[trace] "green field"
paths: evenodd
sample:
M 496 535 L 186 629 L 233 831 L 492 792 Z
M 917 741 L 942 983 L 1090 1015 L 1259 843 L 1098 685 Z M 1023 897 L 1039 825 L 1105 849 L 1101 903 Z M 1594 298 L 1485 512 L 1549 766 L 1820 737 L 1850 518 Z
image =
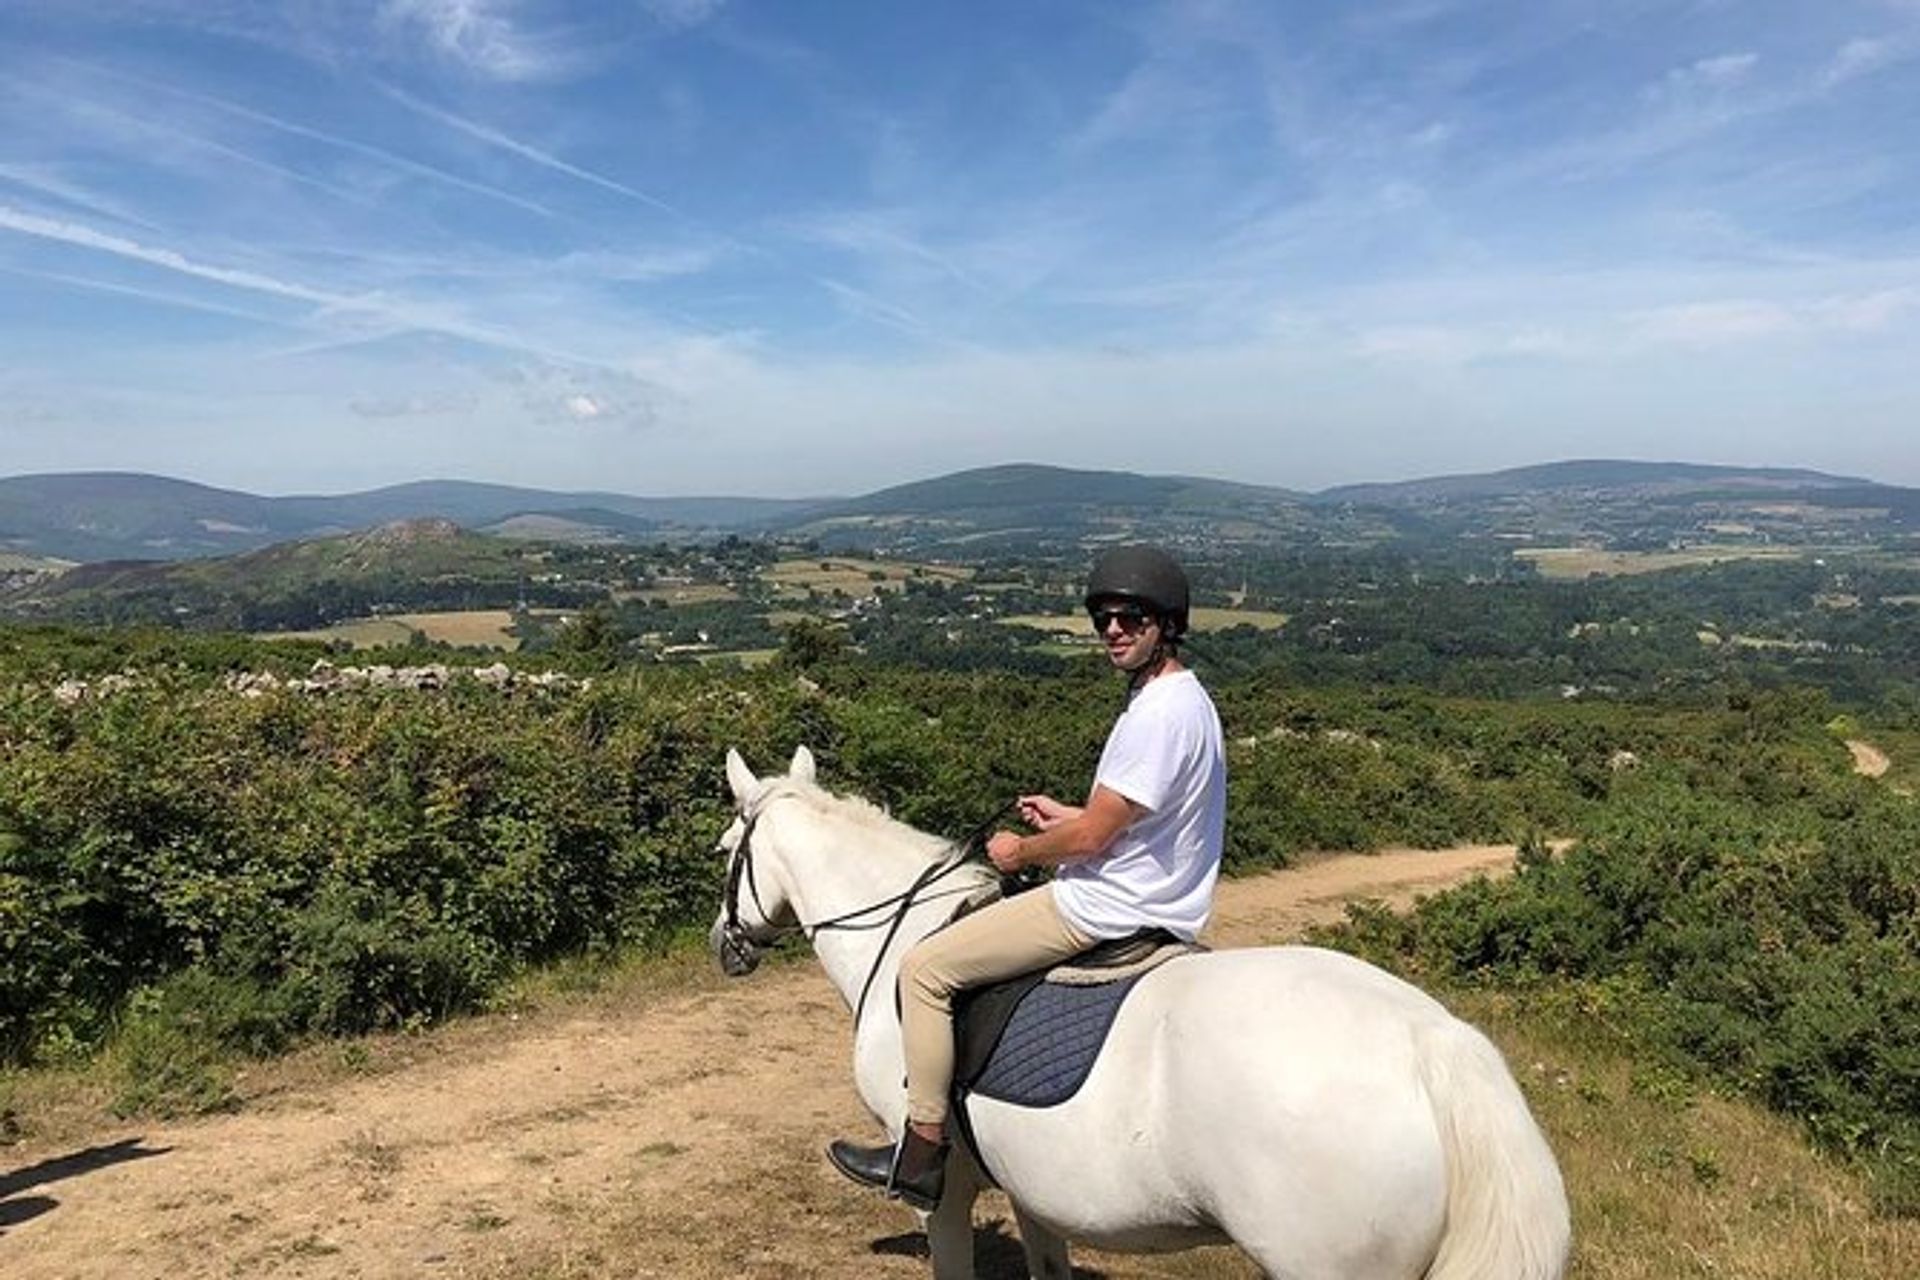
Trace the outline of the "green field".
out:
M 1532 562 L 1543 578 L 1577 580 L 1596 575 L 1607 577 L 1653 573 L 1676 568 L 1695 567 L 1737 560 L 1788 560 L 1801 558 L 1805 552 L 1793 549 L 1751 546 L 1704 546 L 1672 551 L 1613 551 L 1582 547 L 1548 547 L 1516 549 L 1513 553 L 1515 558 Z
M 23 555 L 14 552 L 0 551 L 0 572 L 9 572 L 24 571 L 35 572 L 60 569 L 71 567 L 71 562 Z

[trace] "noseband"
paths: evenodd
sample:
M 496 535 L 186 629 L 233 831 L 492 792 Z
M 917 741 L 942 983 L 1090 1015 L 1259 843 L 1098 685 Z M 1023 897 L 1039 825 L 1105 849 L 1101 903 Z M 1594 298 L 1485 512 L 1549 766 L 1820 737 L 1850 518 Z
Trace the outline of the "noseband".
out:
M 754 940 L 741 920 L 739 909 L 739 895 L 743 877 L 762 921 L 768 921 L 768 914 L 760 901 L 752 871 L 751 837 L 758 818 L 757 814 L 748 818 L 729 865 L 725 889 L 724 904 L 725 917 L 721 934 L 722 962 L 728 973 L 746 973 L 757 967 L 760 957 L 760 944 Z

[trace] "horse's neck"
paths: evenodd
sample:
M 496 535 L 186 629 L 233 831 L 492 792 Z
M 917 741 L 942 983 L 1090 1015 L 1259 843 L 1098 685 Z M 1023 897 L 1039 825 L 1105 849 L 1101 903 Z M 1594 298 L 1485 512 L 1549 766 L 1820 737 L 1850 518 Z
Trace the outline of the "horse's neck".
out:
M 865 911 L 908 890 L 917 876 L 940 859 L 940 846 L 931 838 L 902 824 L 876 822 L 871 815 L 848 816 L 817 809 L 794 823 L 794 841 L 784 854 L 791 870 L 792 894 L 799 919 L 810 924 L 859 912 L 847 925 L 820 930 L 813 937 L 814 950 L 830 980 L 853 1010 L 866 990 L 869 1009 L 882 1004 L 890 1015 L 899 960 L 907 948 L 950 917 L 957 903 L 958 877 L 947 877 L 928 887 L 928 896 L 912 905 L 897 930 L 889 927 L 898 904 Z

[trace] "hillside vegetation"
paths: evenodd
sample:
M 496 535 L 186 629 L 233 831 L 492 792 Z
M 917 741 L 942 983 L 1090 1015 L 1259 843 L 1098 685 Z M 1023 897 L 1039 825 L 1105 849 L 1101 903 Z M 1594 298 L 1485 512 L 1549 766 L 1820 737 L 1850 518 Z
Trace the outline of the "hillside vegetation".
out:
M 712 918 L 720 868 L 708 850 L 726 820 L 722 756 L 728 745 L 771 760 L 809 743 L 834 781 L 931 830 L 965 832 L 1020 790 L 1078 791 L 1115 707 L 1116 687 L 1092 656 L 1045 674 L 919 670 L 815 646 L 801 629 L 775 666 L 752 672 L 661 666 L 607 668 L 583 691 L 480 685 L 239 696 L 222 677 L 234 668 L 300 670 L 316 651 L 217 638 L 39 629 L 0 633 L 0 1050 L 13 1063 L 73 1061 L 113 1043 L 126 1109 L 222 1106 L 232 1054 L 268 1052 L 307 1036 L 415 1024 L 484 1005 L 515 972 L 554 957 L 660 945 Z M 1448 697 L 1408 687 L 1302 686 L 1276 668 L 1213 681 L 1232 744 L 1229 863 L 1236 868 L 1278 865 L 1316 850 L 1522 837 L 1535 852 L 1515 882 L 1448 895 L 1406 923 L 1367 916 L 1349 939 L 1427 980 L 1488 983 L 1586 1014 L 1681 1071 L 1760 1098 L 1800 1119 L 1818 1142 L 1871 1168 L 1883 1207 L 1913 1212 L 1920 1145 L 1920 826 L 1912 802 L 1854 774 L 1843 738 L 1859 731 L 1819 692 L 1726 689 L 1683 706 Z M 57 679 L 74 670 L 117 673 L 75 697 Z M 1578 838 L 1562 859 L 1544 855 L 1546 835 Z

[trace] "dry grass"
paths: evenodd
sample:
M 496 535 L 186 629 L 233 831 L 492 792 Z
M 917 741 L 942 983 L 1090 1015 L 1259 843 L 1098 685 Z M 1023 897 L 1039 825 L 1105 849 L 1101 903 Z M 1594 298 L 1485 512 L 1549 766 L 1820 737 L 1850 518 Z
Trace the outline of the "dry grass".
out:
M 324 628 L 288 631 L 254 633 L 256 639 L 273 640 L 316 640 L 329 643 L 344 642 L 356 649 L 408 644 L 413 630 L 392 617 L 349 620 Z
M 346 621 L 326 628 L 284 632 L 258 633 L 260 639 L 311 639 L 329 642 L 344 641 L 357 649 L 407 644 L 416 630 L 431 640 L 461 647 L 516 650 L 519 639 L 510 633 L 512 614 L 506 610 L 476 610 L 407 613 Z
M 1503 1047 L 1559 1157 L 1573 1204 L 1576 1240 L 1569 1280 L 1839 1280 L 1920 1275 L 1920 1223 L 1876 1219 L 1854 1174 L 1809 1152 L 1791 1123 L 1746 1105 L 1690 1091 L 1612 1050 L 1587 1046 L 1503 996 L 1473 995 L 1456 1001 L 1457 1010 L 1487 1030 Z M 855 1240 L 871 1251 L 863 1275 L 924 1276 L 923 1241 L 906 1218 L 848 1190 L 824 1168 L 798 1167 L 777 1153 L 786 1143 L 764 1136 L 735 1174 L 760 1207 L 757 1230 L 741 1232 L 738 1213 L 715 1212 L 725 1245 L 689 1227 L 686 1206 L 626 1201 L 562 1253 L 520 1258 L 499 1273 L 551 1278 L 620 1275 L 642 1261 L 657 1274 L 692 1277 L 830 1275 Z M 1232 1249 L 1208 1249 L 1167 1256 L 1120 1255 L 1075 1247 L 1076 1273 L 1116 1279 L 1254 1280 L 1259 1272 Z M 975 1211 L 980 1274 L 1005 1280 L 1024 1275 L 1005 1200 L 989 1193 Z M 805 1119 L 770 1121 L 778 1129 L 805 1130 Z
M 1786 560 L 1797 559 L 1807 553 L 1805 549 L 1735 546 L 1690 548 L 1685 550 L 1656 552 L 1615 551 L 1581 547 L 1525 548 L 1514 550 L 1514 557 L 1532 562 L 1542 577 L 1549 579 L 1582 579 L 1592 575 L 1621 576 L 1650 573 L 1676 568 L 1705 565 L 1745 559 Z
M 906 581 L 916 576 L 951 582 L 962 582 L 971 579 L 972 570 L 953 566 L 844 557 L 811 558 L 779 561 L 762 573 L 763 580 L 786 597 L 805 597 L 810 591 L 825 594 L 838 590 L 850 596 L 865 596 L 877 590 L 900 590 Z
M 1262 630 L 1277 630 L 1287 622 L 1287 615 L 1271 611 L 1201 606 L 1191 610 L 1190 621 L 1192 630 L 1196 632 L 1219 631 L 1242 625 L 1250 625 Z M 1013 615 L 998 620 L 1003 625 L 1029 627 L 1051 633 L 1061 632 L 1092 637 L 1089 621 L 1084 613 Z
M 511 650 L 518 647 L 518 639 L 509 632 L 514 622 L 512 612 L 505 610 L 477 610 L 454 612 L 432 612 L 397 615 L 396 620 L 422 631 L 430 640 L 465 647 L 485 647 Z
M 1575 1210 L 1575 1280 L 1831 1280 L 1920 1275 L 1920 1222 L 1878 1219 L 1870 1212 L 1865 1187 L 1854 1173 L 1810 1152 L 1793 1123 L 1747 1104 L 1691 1091 L 1685 1084 L 1639 1065 L 1597 1039 L 1600 1033 L 1491 994 L 1456 1000 L 1456 1010 L 1486 1029 L 1504 1049 L 1560 1159 Z
M 1225 630 L 1237 626 L 1248 625 L 1260 630 L 1279 630 L 1287 621 L 1287 615 L 1267 610 L 1199 606 L 1191 610 L 1190 620 L 1192 628 L 1197 632 Z
M 618 602 L 636 600 L 673 605 L 700 604 L 736 600 L 740 598 L 737 592 L 723 584 L 713 583 L 663 584 L 646 590 L 624 590 L 613 593 L 613 598 Z

